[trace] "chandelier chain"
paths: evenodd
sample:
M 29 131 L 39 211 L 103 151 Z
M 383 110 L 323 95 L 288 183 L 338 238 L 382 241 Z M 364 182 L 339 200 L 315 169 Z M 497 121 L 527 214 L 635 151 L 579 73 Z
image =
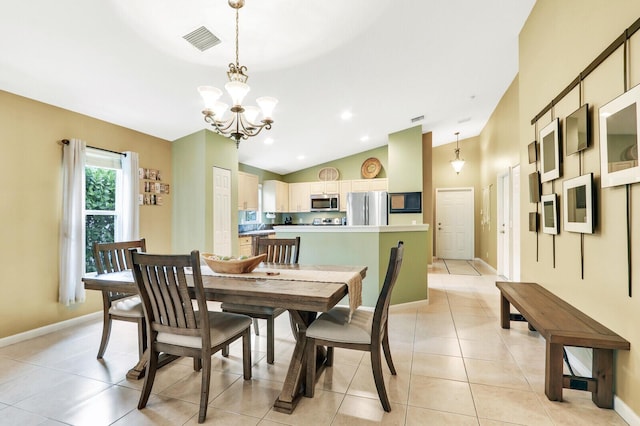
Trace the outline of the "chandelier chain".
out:
M 236 61 L 236 65 L 239 69 L 239 9 L 237 8 L 235 9 L 236 15 L 236 22 L 235 43 L 235 49 Z

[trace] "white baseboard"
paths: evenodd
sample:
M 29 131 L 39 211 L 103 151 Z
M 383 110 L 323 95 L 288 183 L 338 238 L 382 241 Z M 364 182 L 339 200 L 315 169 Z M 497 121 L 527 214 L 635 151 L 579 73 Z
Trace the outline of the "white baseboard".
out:
M 592 360 L 592 355 L 590 350 L 584 348 L 566 347 L 567 356 L 574 372 L 577 375 L 591 378 L 592 374 L 591 368 L 585 364 L 582 360 Z M 614 395 L 614 409 L 629 425 L 636 426 L 640 426 L 640 417 L 621 399 L 616 395 Z
M 618 397 L 614 395 L 614 409 L 629 425 L 634 426 L 640 426 L 640 417 L 622 400 Z
M 0 347 L 4 347 L 13 344 L 44 335 L 92 320 L 102 318 L 102 311 L 97 312 L 59 322 L 10 336 L 0 339 Z
M 493 271 L 494 275 L 498 274 L 497 273 L 497 271 L 490 265 L 487 262 L 480 258 L 474 258 L 474 261 L 479 262 L 480 262 L 485 265 L 485 267 L 492 271 Z

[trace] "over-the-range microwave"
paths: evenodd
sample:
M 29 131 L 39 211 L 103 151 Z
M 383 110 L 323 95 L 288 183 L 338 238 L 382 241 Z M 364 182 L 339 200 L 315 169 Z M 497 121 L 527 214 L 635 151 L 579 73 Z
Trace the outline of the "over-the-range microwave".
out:
M 312 194 L 310 197 L 310 211 L 314 212 L 325 211 L 339 211 L 339 194 Z

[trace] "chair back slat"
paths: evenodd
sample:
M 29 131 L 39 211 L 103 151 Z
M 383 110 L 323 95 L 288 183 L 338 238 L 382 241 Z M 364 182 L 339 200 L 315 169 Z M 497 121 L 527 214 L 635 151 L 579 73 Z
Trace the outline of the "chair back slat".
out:
M 294 238 L 258 238 L 256 245 L 255 243 L 254 255 L 265 254 L 266 252 L 267 256 L 264 262 L 286 264 L 297 264 L 299 259 L 300 237 L 296 237 Z
M 371 337 L 372 339 L 372 344 L 379 344 L 386 329 L 386 325 L 388 318 L 388 313 L 392 291 L 397 279 L 402 264 L 404 247 L 403 241 L 399 241 L 397 246 L 391 249 L 390 257 L 384 282 L 376 304 L 373 320 Z
M 94 242 L 92 247 L 97 271 L 99 274 L 122 271 L 122 270 L 131 269 L 131 255 L 128 249 L 135 248 L 142 252 L 146 252 L 146 240 L 143 238 L 139 240 L 108 243 L 104 243 Z
M 198 335 L 205 339 L 210 340 L 209 327 L 200 328 L 199 324 L 208 324 L 208 313 L 204 293 L 200 268 L 200 256 L 198 251 L 192 251 L 190 255 L 158 255 L 139 253 L 131 250 L 134 275 L 143 303 L 143 308 L 151 330 L 172 332 L 177 334 Z M 192 268 L 193 285 L 195 290 L 198 307 L 198 311 L 194 310 L 191 296 L 189 292 L 189 282 L 185 268 Z

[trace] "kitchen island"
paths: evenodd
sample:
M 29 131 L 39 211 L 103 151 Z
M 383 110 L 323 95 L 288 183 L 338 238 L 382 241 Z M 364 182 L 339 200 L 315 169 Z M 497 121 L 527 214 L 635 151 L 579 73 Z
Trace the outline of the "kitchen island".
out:
M 362 298 L 364 306 L 374 308 L 387 269 L 390 250 L 401 239 L 405 244 L 403 263 L 392 296 L 391 303 L 396 304 L 424 300 L 428 299 L 427 267 L 430 256 L 430 228 L 428 224 L 420 225 L 358 226 L 307 226 L 303 225 L 283 226 L 274 226 L 277 238 L 290 238 L 301 236 L 299 264 L 318 264 L 361 265 L 369 267 L 367 276 L 363 282 Z

